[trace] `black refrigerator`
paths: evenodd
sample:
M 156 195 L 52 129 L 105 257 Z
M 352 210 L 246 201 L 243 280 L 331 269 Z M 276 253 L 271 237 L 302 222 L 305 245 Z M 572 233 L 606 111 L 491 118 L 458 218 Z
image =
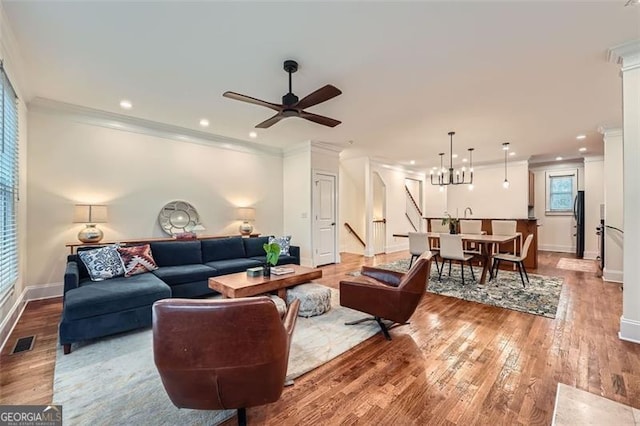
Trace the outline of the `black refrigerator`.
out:
M 577 237 L 576 238 L 576 257 L 580 259 L 584 257 L 585 231 L 585 195 L 583 190 L 578 191 L 574 201 L 574 207 L 573 211 L 575 222 L 576 233 L 573 235 Z

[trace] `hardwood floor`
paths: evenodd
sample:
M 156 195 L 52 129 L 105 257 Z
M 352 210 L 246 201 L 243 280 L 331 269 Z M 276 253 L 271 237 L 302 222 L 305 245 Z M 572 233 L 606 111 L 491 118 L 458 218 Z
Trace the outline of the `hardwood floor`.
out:
M 392 328 L 392 342 L 377 335 L 330 362 L 296 380 L 295 385 L 286 389 L 278 403 L 247 409 L 249 423 L 274 425 L 289 424 L 443 424 L 448 425 L 487 424 L 534 424 L 547 425 L 551 423 L 557 382 L 564 383 L 636 408 L 640 408 L 640 345 L 618 340 L 622 298 L 620 284 L 604 283 L 593 274 L 559 269 L 555 265 L 563 254 L 540 252 L 538 270 L 529 272 L 565 277 L 556 319 L 551 319 L 427 293 L 408 325 Z M 57 327 L 61 309 L 60 299 L 30 302 L 0 357 L 0 404 L 43 404 L 51 401 Z M 341 264 L 324 267 L 322 283 L 336 288 L 346 272 L 356 270 L 363 264 L 378 264 L 409 257 L 407 251 L 368 259 L 355 255 L 343 254 Z M 17 355 L 9 355 L 16 337 L 35 333 L 37 337 L 35 350 Z M 237 424 L 234 417 L 224 425 Z

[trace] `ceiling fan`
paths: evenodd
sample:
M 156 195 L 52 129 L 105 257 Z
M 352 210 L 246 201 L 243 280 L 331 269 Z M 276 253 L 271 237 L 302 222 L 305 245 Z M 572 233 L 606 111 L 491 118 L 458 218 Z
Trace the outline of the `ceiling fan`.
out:
M 331 85 L 327 85 L 313 92 L 300 100 L 292 91 L 292 74 L 298 70 L 298 63 L 293 60 L 286 60 L 284 63 L 284 69 L 289 75 L 289 92 L 282 97 L 282 104 L 275 104 L 237 93 L 228 91 L 223 94 L 224 97 L 266 107 L 271 109 L 277 111 L 276 115 L 262 122 L 255 126 L 257 128 L 268 128 L 285 118 L 292 117 L 297 117 L 330 127 L 334 127 L 341 123 L 341 121 L 304 111 L 304 109 L 308 108 L 334 98 L 342 93 L 339 89 Z

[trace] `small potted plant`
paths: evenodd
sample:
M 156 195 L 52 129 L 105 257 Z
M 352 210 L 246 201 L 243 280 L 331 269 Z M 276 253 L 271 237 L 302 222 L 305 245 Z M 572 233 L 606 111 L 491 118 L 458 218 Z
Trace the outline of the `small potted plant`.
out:
M 452 234 L 457 234 L 457 229 L 459 221 L 459 219 L 458 218 L 454 218 L 447 212 L 445 212 L 446 216 L 442 220 L 442 225 L 449 225 L 449 233 Z
M 273 242 L 271 243 L 267 243 L 262 246 L 266 254 L 266 261 L 263 267 L 263 276 L 268 277 L 270 276 L 270 270 L 272 266 L 276 266 L 278 261 L 281 249 L 278 243 Z

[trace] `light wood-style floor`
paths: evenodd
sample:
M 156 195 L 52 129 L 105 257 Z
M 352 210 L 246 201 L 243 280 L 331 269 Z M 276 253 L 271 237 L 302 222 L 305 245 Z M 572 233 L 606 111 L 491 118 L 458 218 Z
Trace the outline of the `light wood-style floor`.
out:
M 619 340 L 618 333 L 622 299 L 620 285 L 603 282 L 592 274 L 555 268 L 559 259 L 568 255 L 541 252 L 537 274 L 564 276 L 565 280 L 556 319 L 550 319 L 427 293 L 408 325 L 392 329 L 392 342 L 377 335 L 321 367 L 296 380 L 295 385 L 286 389 L 278 403 L 247 409 L 249 424 L 289 425 L 308 424 L 374 424 L 378 425 L 441 424 L 532 424 L 547 425 L 551 424 L 557 383 L 561 382 L 640 409 L 640 346 Z M 30 302 L 0 357 L 0 404 L 43 404 L 51 401 L 57 327 L 61 309 L 61 299 Z M 336 287 L 347 272 L 359 269 L 362 264 L 378 264 L 408 257 L 407 251 L 368 259 L 353 254 L 343 254 L 341 264 L 324 267 L 323 284 Z M 36 347 L 32 352 L 8 356 L 16 336 L 37 334 Z M 235 417 L 224 424 L 235 425 Z

